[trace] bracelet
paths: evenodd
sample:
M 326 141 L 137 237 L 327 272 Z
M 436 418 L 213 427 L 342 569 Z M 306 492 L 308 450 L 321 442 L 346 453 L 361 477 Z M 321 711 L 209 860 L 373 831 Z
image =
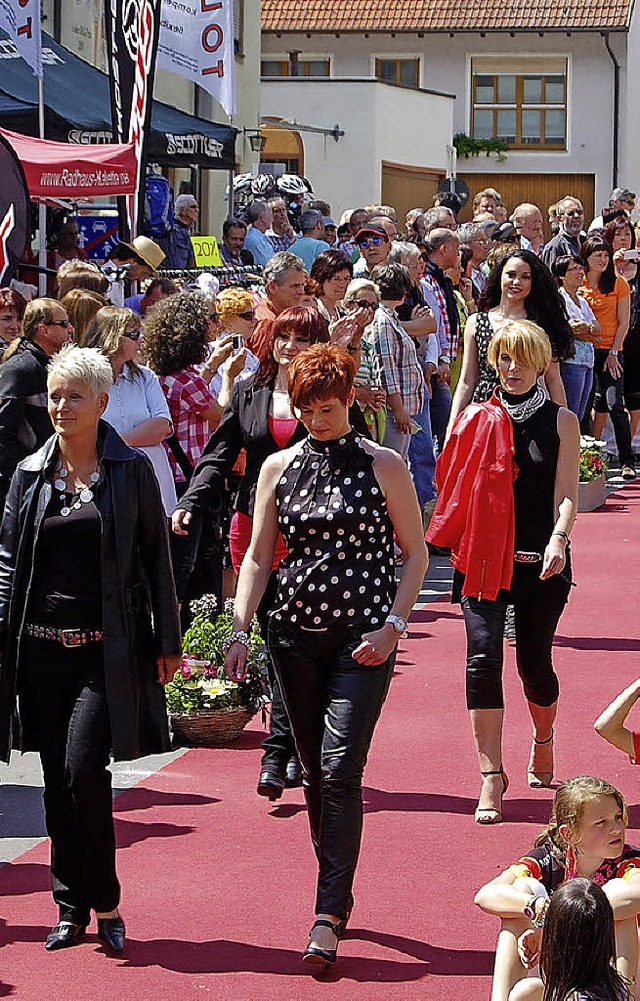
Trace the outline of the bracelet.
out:
M 242 629 L 237 631 L 233 631 L 229 636 L 224 639 L 222 646 L 222 654 L 226 657 L 230 648 L 234 643 L 238 642 L 245 646 L 249 651 L 250 645 L 250 638 L 248 633 Z
M 547 895 L 538 894 L 534 894 L 530 899 L 524 909 L 524 914 L 532 923 L 535 928 L 539 929 L 544 926 L 547 911 L 549 906 L 550 900 Z M 538 909 L 537 904 L 539 900 L 542 901 L 542 906 Z
M 361 350 L 361 346 L 354 346 L 354 345 L 350 343 L 346 346 L 346 349 L 350 354 L 354 354 Z
M 567 544 L 570 542 L 570 537 L 565 531 L 561 530 L 555 530 L 550 534 L 553 536 L 558 536 L 564 538 Z

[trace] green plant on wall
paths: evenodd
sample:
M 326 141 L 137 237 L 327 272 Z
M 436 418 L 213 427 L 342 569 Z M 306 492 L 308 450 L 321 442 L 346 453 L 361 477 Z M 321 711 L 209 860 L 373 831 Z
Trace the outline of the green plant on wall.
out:
M 456 149 L 458 156 L 467 159 L 471 157 L 478 156 L 483 153 L 488 157 L 494 154 L 499 162 L 503 162 L 507 160 L 506 152 L 509 146 L 504 139 L 498 137 L 486 138 L 477 138 L 471 137 L 464 133 L 457 133 L 453 139 L 453 144 Z

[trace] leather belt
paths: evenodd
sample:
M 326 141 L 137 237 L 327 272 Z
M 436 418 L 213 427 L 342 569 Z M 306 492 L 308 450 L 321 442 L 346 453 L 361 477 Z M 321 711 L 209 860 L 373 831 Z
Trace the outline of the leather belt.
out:
M 514 554 L 514 561 L 527 564 L 532 564 L 540 562 L 543 560 L 543 555 L 537 552 L 517 551 Z
M 24 631 L 31 637 L 59 643 L 65 647 L 72 648 L 103 641 L 103 633 L 97 630 L 71 629 L 60 629 L 53 627 L 27 623 Z

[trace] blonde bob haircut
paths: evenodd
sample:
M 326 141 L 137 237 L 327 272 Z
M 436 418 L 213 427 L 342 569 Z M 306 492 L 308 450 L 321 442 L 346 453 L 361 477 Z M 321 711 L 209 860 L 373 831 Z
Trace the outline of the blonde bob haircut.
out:
M 343 300 L 345 306 L 351 302 L 356 300 L 361 292 L 366 290 L 373 293 L 378 304 L 380 301 L 380 292 L 377 285 L 369 279 L 363 278 L 355 278 L 348 284 Z
M 98 310 L 95 316 L 89 325 L 81 344 L 82 347 L 98 348 L 110 362 L 119 351 L 125 332 L 136 330 L 141 327 L 141 317 L 128 308 L 112 306 L 107 306 Z M 138 367 L 135 362 L 129 362 L 130 367 L 135 371 Z
M 103 352 L 96 348 L 82 348 L 72 343 L 67 343 L 53 357 L 48 366 L 48 384 L 55 377 L 69 381 L 73 380 L 81 383 L 89 388 L 94 398 L 98 399 L 104 393 L 108 394 L 113 383 L 113 372 L 110 364 Z
M 234 287 L 229 287 L 218 294 L 215 301 L 218 314 L 223 325 L 241 313 L 254 310 L 254 299 L 251 293 L 243 289 Z
M 534 322 L 524 319 L 505 322 L 491 339 L 487 351 L 487 359 L 490 365 L 499 373 L 499 358 L 504 351 L 518 364 L 529 367 L 542 374 L 546 371 L 552 359 L 552 348 L 548 337 L 544 330 Z

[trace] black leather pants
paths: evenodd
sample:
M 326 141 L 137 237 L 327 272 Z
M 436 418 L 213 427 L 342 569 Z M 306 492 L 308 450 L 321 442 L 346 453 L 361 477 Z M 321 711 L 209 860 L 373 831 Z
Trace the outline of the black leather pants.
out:
M 395 660 L 395 650 L 383 664 L 375 667 L 363 667 L 350 656 L 362 637 L 353 630 L 341 627 L 321 632 L 294 628 L 272 620 L 269 629 L 269 648 L 291 723 L 302 767 L 312 840 L 319 864 L 316 911 L 345 918 L 349 907 L 362 833 L 362 777 L 374 729 L 387 694 Z
M 270 656 L 268 662 L 269 679 L 271 688 L 271 710 L 269 720 L 269 733 L 262 743 L 263 755 L 261 765 L 262 770 L 268 770 L 284 778 L 288 761 L 297 754 L 291 726 Z M 263 596 L 256 612 L 262 635 L 268 643 L 268 616 L 275 602 L 278 576 L 277 571 L 272 571 Z
M 51 840 L 51 870 L 54 899 L 59 908 L 60 918 L 86 925 L 90 919 L 90 909 L 105 913 L 116 908 L 121 897 L 115 864 L 116 849 L 112 808 L 111 773 L 108 769 L 111 744 L 110 722 L 104 683 L 102 643 L 67 650 L 56 644 L 33 640 L 26 643 L 25 686 L 33 725 L 38 727 L 38 746 L 43 772 L 46 827 Z

